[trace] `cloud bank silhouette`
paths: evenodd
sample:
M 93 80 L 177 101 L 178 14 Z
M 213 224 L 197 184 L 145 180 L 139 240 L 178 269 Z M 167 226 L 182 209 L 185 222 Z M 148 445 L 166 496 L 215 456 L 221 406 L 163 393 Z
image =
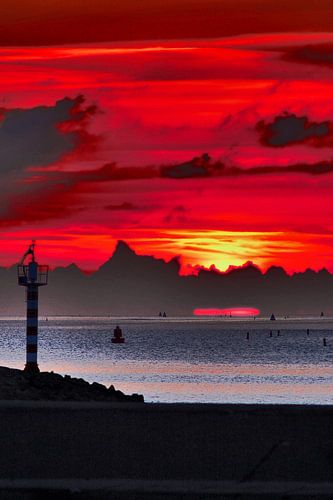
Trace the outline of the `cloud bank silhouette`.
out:
M 333 147 L 333 123 L 329 121 L 319 123 L 310 121 L 306 116 L 297 117 L 295 114 L 286 113 L 274 118 L 273 122 L 267 123 L 264 121 L 259 121 L 256 126 L 256 130 L 260 133 L 260 141 L 263 145 L 271 147 L 284 147 L 299 144 L 305 144 L 314 147 Z

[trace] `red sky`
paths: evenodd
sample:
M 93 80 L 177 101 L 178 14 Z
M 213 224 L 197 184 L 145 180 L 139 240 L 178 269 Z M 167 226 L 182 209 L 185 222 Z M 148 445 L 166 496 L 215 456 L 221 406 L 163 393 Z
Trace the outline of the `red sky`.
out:
M 207 38 L 240 35 L 246 33 L 298 32 L 331 32 L 333 25 L 333 6 L 330 0 L 238 0 L 83 0 L 1 0 L 0 43 L 6 45 L 40 45 L 133 40 Z
M 109 257 L 118 238 L 125 240 L 139 253 L 151 254 L 168 259 L 181 254 L 184 273 L 189 271 L 188 265 L 214 265 L 221 269 L 253 261 L 264 269 L 273 264 L 282 265 L 290 272 L 325 266 L 333 272 L 332 202 L 333 172 L 333 110 L 332 99 L 333 43 L 331 2 L 310 2 L 255 0 L 231 1 L 182 1 L 158 2 L 83 2 L 49 2 L 46 10 L 42 1 L 1 2 L 0 47 L 0 147 L 2 159 L 1 265 L 10 265 L 18 259 L 32 237 L 37 239 L 40 260 L 55 265 L 76 262 L 85 269 L 95 269 Z

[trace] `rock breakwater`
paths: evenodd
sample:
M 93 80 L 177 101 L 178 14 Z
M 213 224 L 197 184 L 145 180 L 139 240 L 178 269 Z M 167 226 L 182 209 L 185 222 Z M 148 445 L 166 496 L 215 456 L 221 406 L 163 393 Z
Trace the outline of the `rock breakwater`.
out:
M 144 402 L 144 396 L 137 394 L 127 395 L 120 391 L 115 389 L 112 384 L 109 388 L 96 382 L 90 383 L 81 378 L 73 378 L 68 375 L 63 376 L 53 372 L 29 373 L 22 370 L 5 367 L 0 367 L 0 400 L 42 400 L 65 401 L 99 401 L 122 402 Z

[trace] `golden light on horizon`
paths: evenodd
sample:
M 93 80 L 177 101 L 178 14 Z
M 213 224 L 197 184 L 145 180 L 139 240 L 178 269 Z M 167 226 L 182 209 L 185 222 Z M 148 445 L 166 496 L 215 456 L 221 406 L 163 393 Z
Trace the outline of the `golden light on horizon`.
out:
M 178 255 L 181 260 L 181 274 L 187 274 L 193 272 L 193 267 L 200 265 L 206 268 L 214 266 L 221 271 L 225 271 L 231 266 L 241 266 L 250 261 L 257 265 L 264 271 L 272 265 L 279 263 L 289 272 L 297 270 L 305 270 L 308 266 L 308 255 L 313 254 L 315 248 L 325 257 L 332 238 L 323 239 L 319 246 L 317 235 L 305 235 L 301 233 L 283 232 L 252 232 L 186 229 L 142 228 L 115 229 L 111 232 L 105 227 L 97 233 L 97 228 L 93 226 L 71 227 L 55 236 L 52 231 L 34 232 L 35 236 L 39 244 L 40 259 L 51 263 L 52 267 L 64 265 L 74 261 L 82 270 L 92 271 L 102 265 L 112 256 L 118 240 L 123 240 L 139 255 L 150 255 L 168 261 Z M 22 252 L 23 242 L 27 236 L 24 232 L 15 242 L 18 258 Z M 96 250 L 96 243 L 97 239 L 99 244 Z
M 208 230 L 188 230 L 184 231 L 176 230 L 165 231 L 165 234 L 170 237 L 174 237 L 172 244 L 175 253 L 179 248 L 179 253 L 184 256 L 184 261 L 191 265 L 195 265 L 200 264 L 206 267 L 214 266 L 222 271 L 228 269 L 230 265 L 240 266 L 249 261 L 253 261 L 258 265 L 265 268 L 269 265 L 270 260 L 273 260 L 273 255 L 299 252 L 302 246 L 300 242 L 294 241 L 283 232 L 252 232 Z M 283 240 L 284 243 L 283 248 L 278 242 Z

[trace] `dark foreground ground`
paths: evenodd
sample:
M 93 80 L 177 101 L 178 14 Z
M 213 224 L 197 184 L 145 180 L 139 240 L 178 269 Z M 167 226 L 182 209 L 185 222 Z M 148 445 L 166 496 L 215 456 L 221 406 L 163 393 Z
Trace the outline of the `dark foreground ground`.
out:
M 333 498 L 333 406 L 284 406 L 168 404 L 81 402 L 1 401 L 0 406 L 0 499 L 83 499 L 90 498 L 144 500 L 242 498 L 246 499 L 297 498 Z

